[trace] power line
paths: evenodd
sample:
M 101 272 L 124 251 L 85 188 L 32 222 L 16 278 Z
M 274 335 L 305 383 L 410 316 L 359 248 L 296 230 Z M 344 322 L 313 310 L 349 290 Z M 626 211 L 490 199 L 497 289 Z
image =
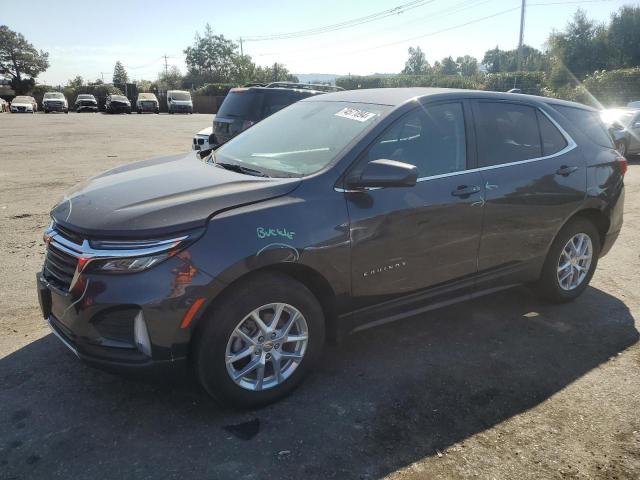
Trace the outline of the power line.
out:
M 418 22 L 422 22 L 426 20 L 427 23 L 474 8 L 493 1 L 493 0 L 465 0 L 451 7 L 437 11 L 428 15 L 413 19 L 396 26 L 376 31 L 378 32 L 387 31 L 392 29 L 396 30 L 406 25 Z M 271 52 L 255 54 L 256 57 L 264 56 L 283 55 L 306 52 L 313 50 L 323 50 L 328 47 L 337 46 L 344 46 L 345 40 L 328 44 L 325 43 L 321 45 L 285 51 Z
M 398 6 L 368 15 L 325 26 L 292 32 L 254 36 L 243 36 L 243 41 L 261 41 L 290 39 L 321 34 L 352 27 L 378 20 L 405 12 L 433 2 L 436 0 L 415 0 Z

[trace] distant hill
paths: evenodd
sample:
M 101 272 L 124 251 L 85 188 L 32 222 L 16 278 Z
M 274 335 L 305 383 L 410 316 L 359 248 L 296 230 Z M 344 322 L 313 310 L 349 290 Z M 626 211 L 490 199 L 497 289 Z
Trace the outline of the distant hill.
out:
M 301 83 L 308 83 L 321 82 L 325 83 L 328 82 L 331 84 L 335 84 L 335 79 L 344 75 L 332 74 L 311 73 L 309 74 L 293 74 L 298 77 L 298 78 Z

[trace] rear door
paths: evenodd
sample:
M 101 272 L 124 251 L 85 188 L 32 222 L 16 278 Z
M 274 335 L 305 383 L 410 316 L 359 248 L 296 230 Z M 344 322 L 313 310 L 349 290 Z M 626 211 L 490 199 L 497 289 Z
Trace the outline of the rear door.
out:
M 418 166 L 419 180 L 413 188 L 384 188 L 345 193 L 350 219 L 352 263 L 352 294 L 364 305 L 471 276 L 475 274 L 482 219 L 482 178 L 480 173 L 468 171 L 474 149 L 465 129 L 465 109 L 462 102 L 451 102 L 416 108 L 396 121 L 373 143 L 355 169 L 362 169 L 368 162 L 378 159 L 391 159 Z
M 536 107 L 520 103 L 481 100 L 474 102 L 474 116 L 478 141 L 478 164 L 485 190 L 484 222 L 478 260 L 479 277 L 477 288 L 491 288 L 494 283 L 513 283 L 536 278 L 550 244 L 561 225 L 582 203 L 585 197 L 586 181 L 585 163 L 574 142 L 551 117 Z

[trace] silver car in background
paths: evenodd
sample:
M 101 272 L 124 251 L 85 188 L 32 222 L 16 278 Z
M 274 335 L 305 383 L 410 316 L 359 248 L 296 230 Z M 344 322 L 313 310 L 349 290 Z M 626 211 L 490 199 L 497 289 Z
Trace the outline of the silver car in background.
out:
M 136 107 L 137 113 L 150 112 L 154 113 L 159 114 L 159 102 L 155 94 L 151 93 L 139 93 L 136 102 Z

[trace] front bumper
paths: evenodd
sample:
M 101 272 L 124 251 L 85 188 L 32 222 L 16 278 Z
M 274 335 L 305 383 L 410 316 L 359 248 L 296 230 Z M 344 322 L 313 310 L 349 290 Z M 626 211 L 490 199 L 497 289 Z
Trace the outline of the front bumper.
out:
M 62 112 L 67 111 L 68 107 L 67 107 L 63 104 L 44 104 L 43 106 L 43 110 L 48 111 L 55 111 Z
M 159 110 L 159 105 L 154 103 L 143 103 L 137 105 L 137 110 L 143 112 L 155 112 Z
M 82 361 L 100 369 L 132 376 L 153 377 L 184 376 L 191 333 L 189 328 L 181 328 L 181 322 L 194 301 L 204 295 L 211 278 L 206 274 L 197 270 L 183 257 L 170 259 L 144 272 L 119 275 L 82 275 L 83 281 L 78 283 L 79 287 L 66 291 L 47 279 L 43 272 L 37 272 L 36 279 L 39 302 L 43 316 L 54 334 Z M 142 315 L 150 347 L 148 354 L 139 345 L 135 324 L 137 315 Z
M 98 110 L 98 106 L 97 104 L 93 104 L 91 105 L 76 105 L 76 111 L 79 112 L 84 110 L 97 112 Z
M 118 105 L 111 104 L 108 110 L 112 113 L 124 113 L 131 112 L 131 106 L 129 105 L 124 105 L 116 104 Z

